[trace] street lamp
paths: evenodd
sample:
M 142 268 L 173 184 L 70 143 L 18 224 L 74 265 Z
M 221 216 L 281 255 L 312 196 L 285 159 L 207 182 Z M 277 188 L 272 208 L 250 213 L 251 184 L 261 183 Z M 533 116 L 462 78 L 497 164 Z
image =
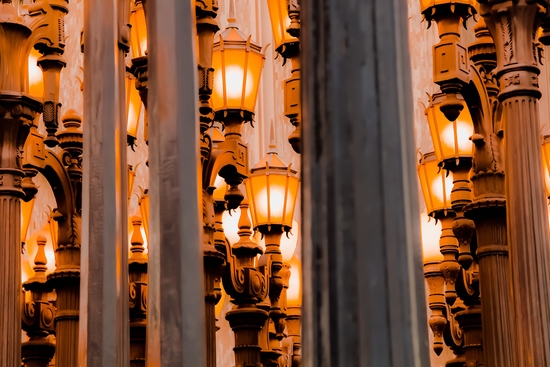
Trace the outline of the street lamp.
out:
M 255 229 L 266 235 L 274 231 L 282 233 L 290 230 L 292 226 L 295 205 L 298 193 L 299 185 L 299 179 L 296 175 L 297 171 L 292 168 L 291 165 L 286 165 L 272 149 L 255 167 L 251 169 L 251 174 L 246 183 L 247 193 L 250 200 L 251 213 Z M 269 246 L 269 240 L 266 238 L 267 246 Z M 274 149 L 273 144 L 269 148 Z
M 254 112 L 262 68 L 265 60 L 265 53 L 260 46 L 251 41 L 251 36 L 247 36 L 238 29 L 234 15 L 230 14 L 229 23 L 226 29 L 217 36 L 214 43 L 214 49 L 212 63 L 214 70 L 214 86 L 212 96 L 212 106 L 214 110 L 216 120 L 226 122 L 229 116 L 235 116 L 242 121 L 253 121 Z
M 131 34 L 131 43 L 130 45 L 132 53 L 132 59 L 140 58 L 146 56 L 147 52 L 147 30 L 145 13 L 143 5 L 141 2 L 137 2 L 132 6 L 132 10 L 130 14 Z
M 428 119 L 429 127 L 437 158 L 439 162 L 445 162 L 454 159 L 456 165 L 460 165 L 460 159 L 465 159 L 471 162 L 472 150 L 472 144 L 469 138 L 474 134 L 472 119 L 467 108 L 462 110 L 459 115 L 455 120 L 451 121 L 447 119 L 441 110 L 441 106 L 445 98 L 445 94 L 437 93 L 431 98 L 430 103 L 425 113 Z
M 141 108 L 142 102 L 138 91 L 135 86 L 136 80 L 131 74 L 127 73 L 126 78 L 126 100 L 127 122 L 127 142 L 130 147 L 134 150 L 136 143 L 139 125 L 139 120 L 141 112 Z
M 284 114 L 295 128 L 288 139 L 295 152 L 300 153 L 301 137 L 300 127 L 301 121 L 300 70 L 300 48 L 299 37 L 300 29 L 299 16 L 300 8 L 297 0 L 267 0 L 272 27 L 276 50 L 284 60 L 283 66 L 287 59 L 291 59 L 291 77 L 285 81 L 284 92 Z
M 543 136 L 543 140 L 542 149 L 543 155 L 542 159 L 543 163 L 543 169 L 545 181 L 545 185 L 547 194 L 547 197 L 550 198 L 550 134 Z

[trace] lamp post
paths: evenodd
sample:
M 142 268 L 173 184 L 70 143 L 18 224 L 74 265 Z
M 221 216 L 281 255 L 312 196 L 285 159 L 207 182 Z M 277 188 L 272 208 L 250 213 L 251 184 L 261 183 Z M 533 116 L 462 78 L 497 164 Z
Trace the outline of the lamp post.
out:
M 423 240 L 424 258 L 424 275 L 429 287 L 429 307 L 432 313 L 429 320 L 429 324 L 434 336 L 433 350 L 439 355 L 443 351 L 444 333 L 452 327 L 453 317 L 451 306 L 455 305 L 457 299 L 456 284 L 461 268 L 457 261 L 458 249 L 458 243 L 452 232 L 452 224 L 455 214 L 451 207 L 451 192 L 453 179 L 451 175 L 446 176 L 439 166 L 434 151 L 422 156 L 418 169 L 419 178 L 426 205 L 428 215 L 441 223 L 441 230 L 438 250 L 428 245 L 427 241 Z M 453 343 L 453 350 L 459 357 L 463 352 L 460 347 L 460 343 Z M 453 338 L 447 338 L 452 342 Z
M 260 259 L 259 265 L 269 282 L 269 318 L 274 323 L 276 338 L 280 341 L 283 337 L 283 332 L 285 327 L 284 312 L 284 305 L 280 298 L 284 288 L 286 273 L 283 269 L 283 259 L 280 247 L 281 236 L 291 230 L 294 212 L 299 186 L 299 179 L 296 175 L 297 172 L 283 162 L 274 151 L 275 145 L 270 145 L 271 150 L 251 171 L 250 178 L 246 181 L 247 195 L 250 199 L 251 214 L 255 230 L 259 231 L 265 239 L 266 249 L 264 254 Z M 264 359 L 270 363 L 278 358 L 277 353 L 273 351 L 269 344 L 265 343 L 263 347 Z M 269 341 L 269 319 L 262 330 L 264 342 Z
M 287 139 L 296 153 L 301 153 L 301 125 L 300 68 L 300 47 L 299 38 L 300 28 L 299 17 L 300 7 L 297 0 L 267 0 L 274 38 L 276 51 L 284 60 L 283 65 L 286 63 L 287 59 L 291 59 L 291 77 L 285 81 L 284 90 L 284 112 L 295 129 Z
M 0 144 L 4 151 L 0 164 L 1 187 L 0 194 L 0 203 L 4 209 L 0 211 L 0 221 L 4 226 L 2 230 L 4 234 L 0 240 L 1 255 L 0 278 L 7 280 L 0 291 L 0 304 L 4 305 L 0 318 L 0 366 L 15 366 L 20 364 L 20 341 L 21 313 L 20 309 L 21 281 L 20 256 L 21 247 L 20 230 L 20 199 L 27 196 L 23 188 L 22 181 L 25 175 L 21 166 L 21 153 L 27 136 L 37 113 L 42 110 L 42 103 L 28 95 L 29 89 L 27 62 L 31 48 L 35 46 L 40 47 L 44 42 L 54 46 L 59 54 L 63 52 L 64 38 L 59 36 L 64 29 L 60 26 L 66 13 L 65 1 L 57 2 L 55 7 L 44 1 L 32 4 L 27 19 L 22 19 L 17 12 L 16 5 L 11 1 L 5 1 L 0 4 L 0 27 L 5 41 L 1 45 L 0 54 L 5 55 L 0 66 L 0 91 L 0 117 L 2 121 L 0 131 Z M 48 54 L 50 48 L 44 48 L 44 57 Z M 48 120 L 49 116 L 45 116 L 44 121 Z
M 287 309 L 286 320 L 288 332 L 288 338 L 290 338 L 291 354 L 289 357 L 290 360 L 289 367 L 301 367 L 301 308 L 302 304 L 301 269 L 301 262 L 295 255 L 290 262 L 290 275 L 287 296 Z
M 30 300 L 23 302 L 23 328 L 27 333 L 29 340 L 22 344 L 22 360 L 25 366 L 40 367 L 47 367 L 54 355 L 56 349 L 54 344 L 47 340 L 48 335 L 52 334 L 54 330 L 55 309 L 52 304 L 48 301 L 48 293 L 52 291 L 51 285 L 49 285 L 46 277 L 47 261 L 44 248 L 46 243 L 46 238 L 40 235 L 37 239 L 37 244 L 38 250 L 34 260 L 34 276 L 25 282 L 23 286 L 25 290 L 30 292 Z
M 147 52 L 147 33 L 145 1 L 136 0 L 132 2 L 132 10 L 130 14 L 131 34 L 131 39 L 132 63 L 130 71 L 135 77 L 135 87 L 138 91 L 142 102 L 145 108 L 144 115 L 144 140 L 148 143 L 148 121 L 147 106 L 148 78 L 147 67 L 148 63 Z M 132 135 L 128 134 L 128 144 L 133 144 L 134 140 Z

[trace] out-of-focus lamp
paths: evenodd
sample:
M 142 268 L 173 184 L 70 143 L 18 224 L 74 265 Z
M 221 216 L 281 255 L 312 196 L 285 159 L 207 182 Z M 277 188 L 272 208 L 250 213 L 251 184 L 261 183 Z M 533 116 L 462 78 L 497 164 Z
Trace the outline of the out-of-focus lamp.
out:
M 140 2 L 133 6 L 130 16 L 131 32 L 131 46 L 132 54 L 133 58 L 137 58 L 142 57 L 146 55 L 147 47 L 147 30 L 145 14 L 143 6 Z
M 291 274 L 289 280 L 289 287 L 287 291 L 287 307 L 300 307 L 302 303 L 301 273 L 301 262 L 295 255 L 290 262 L 290 270 Z
M 267 154 L 251 171 L 250 177 L 245 182 L 248 197 L 250 201 L 250 209 L 255 229 L 259 229 L 263 234 L 262 227 L 278 226 L 282 226 L 286 233 L 292 228 L 294 211 L 299 188 L 299 179 L 296 175 L 297 171 L 292 168 L 291 165 L 286 165 L 273 150 L 275 146 L 271 145 L 272 151 Z
M 28 231 L 32 217 L 33 210 L 35 201 L 35 196 L 27 202 L 21 199 L 21 241 L 24 245 L 26 241 Z
M 434 152 L 424 154 L 417 168 L 422 190 L 426 205 L 428 215 L 433 216 L 440 211 L 444 211 L 445 212 L 451 208 L 451 191 L 453 187 L 453 180 L 452 173 L 448 171 L 446 172 L 439 167 L 437 159 Z
M 435 94 L 431 100 L 429 106 L 425 112 L 427 116 L 432 140 L 434 143 L 435 153 L 439 162 L 455 159 L 457 166 L 460 158 L 471 158 L 473 146 L 469 138 L 474 134 L 473 123 L 468 108 L 463 108 L 458 117 L 455 121 L 449 121 L 440 109 L 441 104 L 445 98 L 445 94 Z
M 287 234 L 282 236 L 280 242 L 280 248 L 282 255 L 284 263 L 289 263 L 293 257 L 297 246 L 298 241 L 299 225 L 297 221 L 293 219 L 292 226 L 292 232 L 288 232 Z M 265 240 L 258 231 L 255 237 L 257 242 L 264 251 L 264 253 L 266 249 Z
M 300 41 L 297 38 L 290 35 L 287 31 L 290 25 L 291 21 L 289 17 L 288 10 L 287 0 L 267 0 L 269 12 L 273 33 L 275 44 L 275 48 L 279 51 L 281 47 L 286 44 L 298 42 Z
M 547 196 L 550 200 L 550 134 L 544 136 L 543 141 L 542 147 L 543 157 L 542 155 L 543 161 L 543 169 L 545 180 L 545 185 L 547 193 Z
M 132 165 L 128 165 L 127 167 L 128 179 L 128 202 L 129 202 L 131 198 L 131 194 L 133 190 L 133 186 L 136 175 L 136 171 L 138 166 L 139 166 L 139 163 L 135 166 L 135 170 L 134 167 Z
M 149 230 L 148 232 L 149 227 L 148 227 L 150 215 L 150 204 L 148 191 L 147 189 L 143 190 L 142 188 L 142 195 L 141 195 L 138 203 L 140 207 L 140 209 L 142 220 L 142 224 L 145 231 L 146 237 L 146 241 L 150 240 L 149 239 Z
M 236 19 L 230 13 L 229 23 L 226 29 L 217 36 L 214 42 L 214 47 L 212 65 L 214 69 L 214 86 L 211 100 L 216 116 L 216 120 L 222 121 L 229 114 L 236 114 L 240 116 L 246 121 L 252 121 L 256 102 L 261 73 L 265 58 L 265 54 L 260 46 L 251 41 L 251 36 L 246 36 L 237 28 Z
M 138 91 L 135 86 L 135 81 L 134 77 L 127 73 L 126 78 L 126 100 L 127 122 L 127 141 L 128 145 L 134 149 L 135 143 L 137 139 L 138 130 L 141 111 L 142 102 Z
M 421 236 L 423 252 L 423 259 L 424 263 L 435 262 L 439 262 L 443 260 L 443 256 L 440 251 L 441 222 L 430 220 L 430 217 L 425 213 L 421 213 Z
M 37 65 L 38 59 L 42 56 L 40 52 L 33 48 L 30 53 L 28 60 L 29 89 L 29 94 L 34 97 L 42 99 L 44 96 L 44 89 L 43 74 L 41 68 Z
M 224 233 L 230 245 L 232 245 L 239 241 L 240 237 L 238 233 L 239 231 L 239 220 L 241 216 L 241 210 L 242 209 L 238 208 L 234 210 L 227 210 L 223 212 L 222 219 Z

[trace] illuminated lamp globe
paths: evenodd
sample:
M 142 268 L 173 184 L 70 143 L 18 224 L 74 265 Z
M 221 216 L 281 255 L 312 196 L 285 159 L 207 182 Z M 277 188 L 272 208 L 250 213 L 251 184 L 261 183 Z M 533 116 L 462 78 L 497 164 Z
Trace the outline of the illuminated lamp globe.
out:
M 293 257 L 289 264 L 291 274 L 289 280 L 289 286 L 287 292 L 287 307 L 300 307 L 302 303 L 302 298 L 301 275 L 301 261 L 297 257 Z
M 137 137 L 139 124 L 139 120 L 141 112 L 142 101 L 140 97 L 139 92 L 135 86 L 135 78 L 131 74 L 127 73 L 126 78 L 126 100 L 127 122 L 127 143 L 133 150 Z
M 542 150 L 543 156 L 542 154 L 543 168 L 544 176 L 545 180 L 545 184 L 547 195 L 547 196 L 550 200 L 550 133 L 549 135 L 545 135 L 543 139 Z
M 286 165 L 273 150 L 274 146 L 270 144 L 271 151 L 252 169 L 250 176 L 245 182 L 247 193 L 250 203 L 250 210 L 254 227 L 262 233 L 268 232 L 271 226 L 280 226 L 287 233 L 292 227 L 294 213 L 299 187 L 299 179 L 296 171 L 290 165 Z
M 42 99 L 44 95 L 44 88 L 43 73 L 41 69 L 38 65 L 38 59 L 42 56 L 39 51 L 33 48 L 30 53 L 28 60 L 28 68 L 29 94 L 34 97 Z
M 428 214 L 433 217 L 439 212 L 445 212 L 451 209 L 451 191 L 453 187 L 453 177 L 451 172 L 442 170 L 438 165 L 438 161 L 433 151 L 422 156 L 422 158 L 417 168 L 419 178 Z
M 211 98 L 212 107 L 217 121 L 223 121 L 228 115 L 239 116 L 245 121 L 252 121 L 257 97 L 261 74 L 265 58 L 265 54 L 260 46 L 251 41 L 251 37 L 244 34 L 238 29 L 235 18 L 230 15 L 228 27 L 215 37 L 212 64 L 214 71 L 213 92 Z
M 287 31 L 290 25 L 291 21 L 288 14 L 288 9 L 287 0 L 267 0 L 269 12 L 275 44 L 276 51 L 281 51 L 282 47 L 287 44 L 296 43 L 300 41 L 297 38 L 290 35 Z
M 146 56 L 147 50 L 147 29 L 145 13 L 142 3 L 138 1 L 132 8 L 130 15 L 131 34 L 130 35 L 131 40 L 130 45 L 132 53 L 132 56 L 134 59 Z
M 430 104 L 425 113 L 428 119 L 429 127 L 438 162 L 455 161 L 457 165 L 460 159 L 471 159 L 472 155 L 473 145 L 470 138 L 474 133 L 472 118 L 467 107 L 463 108 L 458 117 L 455 121 L 449 121 L 440 109 L 441 104 L 446 96 L 442 94 L 435 94 L 431 99 Z
M 441 254 L 440 249 L 441 223 L 430 218 L 426 213 L 421 213 L 421 237 L 423 253 L 423 259 L 424 263 L 435 262 L 439 262 L 443 259 L 443 255 Z
M 234 210 L 227 210 L 223 212 L 222 219 L 222 224 L 224 231 L 225 236 L 229 242 L 230 245 L 233 245 L 239 241 L 240 237 L 238 233 L 239 231 L 239 220 L 241 216 L 241 210 L 242 209 L 238 208 Z

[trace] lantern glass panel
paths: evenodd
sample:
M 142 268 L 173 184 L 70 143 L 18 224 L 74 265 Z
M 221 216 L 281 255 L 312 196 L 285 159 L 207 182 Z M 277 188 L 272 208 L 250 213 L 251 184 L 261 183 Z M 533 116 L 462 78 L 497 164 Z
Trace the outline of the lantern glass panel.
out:
M 227 46 L 223 44 L 217 45 L 214 50 L 212 60 L 212 65 L 214 69 L 214 84 L 213 93 L 211 98 L 212 106 L 216 111 L 223 110 L 242 110 L 254 112 L 257 95 L 264 58 L 263 54 L 252 49 L 247 51 L 247 46 L 245 41 L 239 45 L 233 45 Z
M 286 30 L 290 25 L 290 19 L 288 15 L 288 9 L 286 0 L 267 0 L 274 39 L 275 48 L 278 49 L 281 45 L 285 43 L 298 42 L 298 39 L 290 35 Z
M 428 214 L 432 215 L 435 211 L 451 209 L 451 201 L 450 197 L 453 186 L 453 180 L 452 173 L 447 171 L 441 170 L 433 153 L 426 155 L 418 167 L 418 173 Z
M 139 125 L 139 120 L 141 112 L 141 106 L 142 102 L 140 97 L 139 92 L 135 87 L 135 80 L 130 77 L 126 77 L 126 84 L 127 89 L 126 98 L 127 120 L 127 134 L 133 137 L 133 138 L 137 138 L 138 129 Z
M 296 306 L 301 306 L 302 301 L 301 278 L 301 264 L 300 260 L 295 257 L 293 257 L 290 263 L 290 270 L 289 287 L 287 291 L 287 306 L 291 307 Z
M 474 132 L 473 123 L 468 109 L 465 105 L 458 118 L 454 121 L 449 121 L 441 111 L 439 106 L 444 96 L 441 95 L 434 98 L 434 103 L 428 108 L 427 113 L 430 131 L 434 145 L 436 156 L 439 161 L 443 161 L 449 159 L 455 159 L 463 157 L 471 157 L 473 148 L 470 138 Z
M 547 193 L 547 195 L 550 199 L 550 135 L 546 135 L 544 138 L 542 148 L 542 153 L 543 169 L 545 180 L 545 185 Z
M 29 56 L 28 61 L 29 88 L 29 94 L 35 97 L 42 99 L 44 95 L 44 90 L 43 73 L 37 62 L 41 55 L 36 49 L 32 49 Z
M 424 263 L 435 261 L 440 261 L 444 258 L 440 251 L 440 247 L 439 242 L 441 234 L 441 223 L 431 219 L 425 212 L 421 214 L 421 236 L 423 252 L 423 259 Z
M 142 5 L 137 5 L 132 11 L 130 15 L 131 33 L 131 46 L 133 58 L 141 57 L 146 55 L 147 45 L 147 29 L 145 15 L 144 10 Z

